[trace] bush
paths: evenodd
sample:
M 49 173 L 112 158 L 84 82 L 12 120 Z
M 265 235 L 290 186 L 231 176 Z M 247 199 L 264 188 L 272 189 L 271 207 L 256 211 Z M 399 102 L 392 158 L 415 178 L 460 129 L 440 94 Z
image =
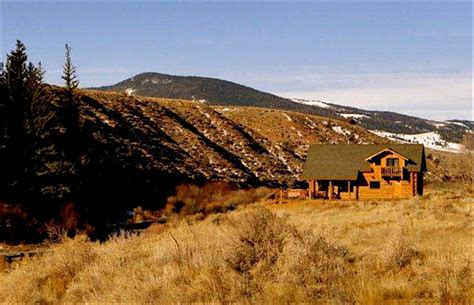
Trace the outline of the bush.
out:
M 200 187 L 196 185 L 184 184 L 176 187 L 176 195 L 168 198 L 164 213 L 168 214 L 175 213 L 182 215 L 189 215 L 201 213 L 205 215 L 212 213 L 219 213 L 234 209 L 240 205 L 253 203 L 269 194 L 270 190 L 264 187 L 241 190 L 233 190 L 227 183 L 219 182 L 212 182 Z
M 20 267 L 12 270 L 7 277 L 0 277 L 0 302 L 5 303 L 57 303 L 80 272 L 94 262 L 97 256 L 95 249 L 95 244 L 90 242 L 84 235 L 79 235 L 72 239 L 65 237 L 60 244 L 52 245 L 41 255 L 25 260 Z
M 272 277 L 275 265 L 283 250 L 285 241 L 294 238 L 299 238 L 298 233 L 295 228 L 286 224 L 284 220 L 274 215 L 266 209 L 258 207 L 241 214 L 238 226 L 238 242 L 231 247 L 227 260 L 228 264 L 232 269 L 248 278 L 259 277 Z
M 385 264 L 388 270 L 399 270 L 411 264 L 414 259 L 420 257 L 421 253 L 417 250 L 413 244 L 407 237 L 408 235 L 406 227 L 402 226 L 392 237 L 388 242 L 385 249 L 384 256 Z
M 351 301 L 350 282 L 355 275 L 350 269 L 351 258 L 346 248 L 337 246 L 328 241 L 324 238 L 309 231 L 300 233 L 294 226 L 288 224 L 285 219 L 276 216 L 264 208 L 255 208 L 240 215 L 240 221 L 238 225 L 238 242 L 233 245 L 226 260 L 231 269 L 240 274 L 248 281 L 249 291 L 259 295 L 261 301 L 272 303 L 276 295 L 289 302 L 305 302 L 317 300 L 328 300 Z

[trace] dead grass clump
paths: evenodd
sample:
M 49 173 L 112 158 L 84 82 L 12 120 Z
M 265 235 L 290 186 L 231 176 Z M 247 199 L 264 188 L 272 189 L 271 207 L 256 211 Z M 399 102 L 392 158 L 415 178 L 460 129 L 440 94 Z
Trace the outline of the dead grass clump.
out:
M 436 295 L 441 304 L 470 304 L 474 296 L 472 293 L 472 270 L 469 261 L 465 260 L 460 263 L 455 262 L 452 257 L 446 257 L 442 259 L 439 259 L 436 266 L 440 271 L 437 277 L 438 287 Z
M 382 254 L 384 258 L 385 267 L 389 270 L 393 270 L 398 271 L 407 266 L 411 264 L 414 259 L 421 257 L 421 253 L 417 250 L 413 242 L 407 237 L 409 236 L 407 226 L 402 225 L 394 235 L 388 241 L 385 250 Z
M 227 260 L 229 266 L 238 273 L 250 279 L 257 277 L 260 278 L 268 278 L 272 277 L 275 265 L 279 257 L 283 251 L 284 244 L 290 239 L 298 237 L 298 233 L 295 228 L 287 224 L 283 219 L 279 218 L 264 208 L 259 207 L 240 214 L 240 219 L 237 232 L 238 236 L 238 241 L 230 248 Z
M 330 242 L 325 238 L 313 234 L 309 232 L 305 232 L 297 238 L 293 238 L 286 244 L 280 260 L 278 262 L 278 282 L 287 286 L 291 286 L 294 297 L 293 301 L 324 300 L 330 300 L 346 302 L 354 301 L 351 289 L 355 274 L 351 269 L 351 265 L 353 258 L 345 247 L 338 246 Z
M 278 217 L 263 208 L 256 208 L 238 216 L 241 220 L 238 226 L 238 242 L 232 246 L 226 260 L 231 269 L 245 278 L 249 288 L 249 294 L 260 301 L 271 303 L 279 299 L 289 302 L 308 302 L 316 300 L 332 300 L 347 301 L 351 300 L 350 287 L 350 281 L 354 275 L 350 270 L 351 258 L 346 248 L 337 246 L 320 236 L 316 236 L 312 231 L 300 232 L 293 226 L 288 224 L 284 218 Z
M 78 274 L 96 259 L 95 244 L 88 241 L 85 236 L 79 235 L 72 239 L 66 238 L 60 243 L 51 245 L 46 252 L 42 255 L 24 260 L 19 267 L 15 268 L 9 272 L 7 276 L 0 277 L 0 302 L 5 303 L 57 303 L 63 296 L 71 282 L 75 281 Z

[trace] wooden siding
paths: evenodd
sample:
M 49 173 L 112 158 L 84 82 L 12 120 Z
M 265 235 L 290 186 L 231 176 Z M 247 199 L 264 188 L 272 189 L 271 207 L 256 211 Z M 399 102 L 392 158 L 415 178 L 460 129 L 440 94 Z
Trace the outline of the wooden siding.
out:
M 405 160 L 396 155 L 388 152 L 381 155 L 379 159 L 379 164 L 371 163 L 372 172 L 368 173 L 362 173 L 360 181 L 358 181 L 359 187 L 359 199 L 369 199 L 373 198 L 382 199 L 391 199 L 408 198 L 417 194 L 413 192 L 414 187 L 413 182 L 413 177 L 412 173 L 408 173 L 404 168 L 405 164 Z M 393 166 L 387 164 L 387 159 L 398 159 L 399 168 L 403 175 L 391 178 L 382 175 L 383 169 L 388 167 L 393 168 Z M 370 188 L 370 182 L 374 181 L 380 182 L 380 188 Z
M 408 172 L 405 167 L 405 160 L 398 155 L 388 152 L 379 155 L 378 165 L 372 162 L 370 172 L 361 172 L 357 181 L 326 181 L 329 185 L 328 189 L 324 196 L 331 198 L 332 188 L 334 191 L 334 195 L 339 198 L 348 200 L 355 199 L 403 199 L 418 195 L 422 195 L 423 187 L 423 177 L 422 173 Z M 388 164 L 386 159 L 398 159 L 399 169 L 400 175 L 391 175 L 387 176 L 382 174 L 384 168 L 389 168 L 393 171 L 393 164 Z M 309 185 L 308 190 L 311 199 L 321 194 L 319 187 L 321 181 L 309 180 Z M 370 188 L 371 182 L 380 182 L 380 188 Z

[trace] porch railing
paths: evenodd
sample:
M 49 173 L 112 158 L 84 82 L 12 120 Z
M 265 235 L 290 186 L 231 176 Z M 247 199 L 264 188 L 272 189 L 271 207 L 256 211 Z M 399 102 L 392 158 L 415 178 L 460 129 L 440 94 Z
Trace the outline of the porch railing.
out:
M 403 172 L 402 168 L 398 167 L 382 167 L 381 170 L 382 176 L 402 176 Z

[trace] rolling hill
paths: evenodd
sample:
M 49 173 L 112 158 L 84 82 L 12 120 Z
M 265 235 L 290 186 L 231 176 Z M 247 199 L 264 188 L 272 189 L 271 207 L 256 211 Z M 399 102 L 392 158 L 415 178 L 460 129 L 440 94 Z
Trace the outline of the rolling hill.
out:
M 80 90 L 81 132 L 81 167 L 71 170 L 71 175 L 76 175 L 81 183 L 81 196 L 88 201 L 113 201 L 116 206 L 124 203 L 138 205 L 155 205 L 174 192 L 175 186 L 181 183 L 204 183 L 210 181 L 222 181 L 241 187 L 267 186 L 272 187 L 286 186 L 291 187 L 303 186 L 300 176 L 309 146 L 314 143 L 383 143 L 390 141 L 376 135 L 359 126 L 338 120 L 295 112 L 250 107 L 212 106 L 185 100 L 139 97 L 92 90 Z M 59 150 L 52 157 L 46 149 L 46 156 L 40 156 L 39 177 L 33 184 L 43 190 L 48 190 L 47 196 L 58 195 L 70 180 L 64 178 L 66 169 L 53 165 L 70 163 Z M 45 130 L 49 137 L 63 129 Z M 48 171 L 48 177 L 40 176 L 44 171 Z M 57 150 L 61 148 L 61 143 L 56 142 Z M 38 147 L 38 151 L 43 151 L 42 147 Z
M 189 76 L 175 76 L 148 72 L 142 73 L 113 85 L 95 88 L 99 90 L 121 92 L 131 95 L 179 99 L 194 100 L 211 105 L 232 106 L 247 106 L 294 111 L 342 120 L 354 120 L 367 129 L 382 132 L 397 134 L 391 140 L 403 139 L 405 135 L 423 134 L 416 141 L 426 144 L 436 149 L 448 150 L 453 146 L 449 143 L 460 143 L 465 132 L 473 130 L 473 121 L 459 121 L 455 120 L 443 122 L 420 118 L 388 111 L 372 111 L 318 101 L 298 99 L 287 99 L 228 81 L 212 78 Z M 433 134 L 430 135 L 431 142 L 425 142 L 427 132 Z
M 322 115 L 330 115 L 328 111 L 299 103 L 268 93 L 262 92 L 255 89 L 231 82 L 213 78 L 190 76 L 176 76 L 157 73 L 148 72 L 142 73 L 113 85 L 100 87 L 95 89 L 108 91 L 123 92 L 132 95 L 191 100 L 195 100 L 212 105 L 248 106 L 270 108 L 303 112 Z

